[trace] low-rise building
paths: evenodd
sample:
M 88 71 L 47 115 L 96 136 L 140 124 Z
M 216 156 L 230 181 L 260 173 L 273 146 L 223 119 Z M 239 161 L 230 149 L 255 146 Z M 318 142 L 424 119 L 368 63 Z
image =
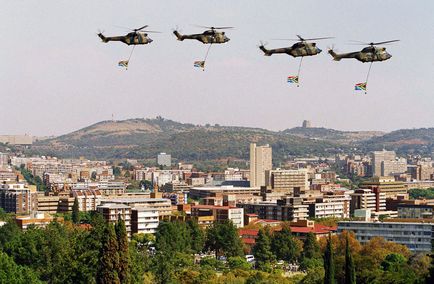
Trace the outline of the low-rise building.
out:
M 131 234 L 131 207 L 123 204 L 110 203 L 106 203 L 97 207 L 97 211 L 100 212 L 105 220 L 110 223 L 116 223 L 119 219 L 120 218 L 125 222 L 126 230 L 129 237 Z
M 137 207 L 132 209 L 131 220 L 131 234 L 140 233 L 151 234 L 155 233 L 159 225 L 159 215 L 157 210 L 152 208 L 141 207 Z
M 354 232 L 357 240 L 363 244 L 368 242 L 375 237 L 382 237 L 386 240 L 407 246 L 412 252 L 431 252 L 432 248 L 434 225 L 433 223 L 413 222 L 375 222 L 353 221 L 343 221 L 338 223 L 338 232 L 340 233 L 345 230 Z
M 200 205 L 192 205 L 191 208 L 191 216 L 193 217 L 213 216 L 215 221 L 221 222 L 219 221 L 230 220 L 237 228 L 244 227 L 244 209 L 242 208 L 227 206 Z

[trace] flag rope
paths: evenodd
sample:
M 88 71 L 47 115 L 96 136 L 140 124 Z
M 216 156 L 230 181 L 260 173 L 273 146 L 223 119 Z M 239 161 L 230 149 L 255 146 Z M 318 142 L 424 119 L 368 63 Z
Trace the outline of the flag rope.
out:
M 212 42 L 208 47 L 203 61 L 204 63 L 203 68 L 203 72 L 205 69 L 205 63 L 209 53 L 210 49 L 212 45 Z
M 373 62 L 374 61 L 371 61 L 368 71 L 365 83 L 366 87 L 365 90 L 365 94 L 367 94 L 367 86 L 370 73 Z
M 299 87 L 299 83 L 300 79 L 299 81 L 299 76 L 301 69 L 302 63 L 304 56 L 302 56 L 300 60 L 299 67 L 298 66 L 297 81 L 297 87 Z

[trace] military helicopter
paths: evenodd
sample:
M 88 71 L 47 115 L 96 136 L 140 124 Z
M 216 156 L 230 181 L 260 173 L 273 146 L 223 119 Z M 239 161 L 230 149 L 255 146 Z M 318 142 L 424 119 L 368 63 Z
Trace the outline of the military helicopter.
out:
M 276 39 L 279 40 L 283 40 L 298 41 L 290 47 L 279 48 L 275 49 L 266 49 L 264 44 L 261 41 L 261 45 L 259 47 L 264 53 L 265 56 L 270 56 L 273 54 L 287 54 L 293 57 L 298 57 L 311 56 L 319 54 L 322 50 L 317 47 L 315 42 L 307 42 L 310 41 L 315 40 L 330 39 L 331 37 L 314 38 L 306 39 L 297 34 L 298 39 Z
M 234 27 L 213 27 L 197 26 L 204 28 L 209 29 L 200 34 L 183 35 L 179 33 L 176 28 L 173 32 L 179 41 L 182 41 L 186 39 L 190 39 L 197 40 L 205 44 L 209 44 L 208 48 L 205 55 L 204 59 L 199 61 L 194 61 L 194 67 L 200 67 L 204 72 L 205 68 L 205 63 L 209 53 L 210 49 L 213 44 L 222 44 L 228 42 L 230 39 L 226 36 L 224 31 L 217 31 L 220 30 L 227 29 L 231 29 Z
M 197 40 L 203 43 L 204 44 L 220 44 L 228 42 L 230 40 L 225 34 L 225 32 L 220 32 L 216 30 L 231 29 L 234 27 L 212 27 L 198 26 L 204 28 L 205 28 L 209 29 L 200 34 L 183 35 L 179 33 L 176 29 L 173 32 L 179 41 L 182 41 L 186 39 L 192 39 Z
M 142 30 L 148 27 L 148 25 L 135 29 L 131 29 L 131 32 L 126 35 L 122 36 L 105 37 L 101 32 L 97 34 L 102 40 L 105 44 L 106 43 L 110 41 L 119 41 L 124 43 L 128 45 L 142 45 L 151 43 L 153 40 L 149 38 L 147 33 L 156 33 L 156 31 L 148 31 Z
M 289 83 L 296 83 L 299 88 L 299 77 L 302 65 L 302 61 L 305 56 L 313 56 L 318 54 L 323 51 L 317 47 L 315 42 L 307 42 L 309 41 L 316 40 L 329 39 L 332 37 L 326 37 L 306 39 L 297 34 L 298 39 L 276 39 L 279 40 L 283 40 L 298 41 L 290 47 L 279 48 L 275 49 L 266 49 L 265 44 L 261 42 L 259 48 L 263 51 L 265 56 L 270 56 L 274 54 L 285 54 L 289 55 L 293 57 L 301 57 L 298 69 L 297 76 L 288 76 L 287 81 Z
M 133 53 L 136 45 L 142 45 L 151 43 L 153 40 L 149 38 L 147 33 L 160 33 L 156 31 L 143 30 L 149 26 L 146 25 L 136 29 L 129 29 L 132 30 L 128 34 L 124 36 L 120 36 L 106 37 L 99 31 L 98 35 L 102 40 L 105 43 L 112 41 L 119 41 L 124 43 L 128 45 L 133 45 L 133 49 L 131 51 L 129 58 L 126 60 L 119 61 L 118 65 L 127 69 L 128 69 L 129 60 L 130 60 Z
M 359 61 L 364 63 L 368 62 L 370 63 L 366 78 L 367 79 L 363 82 L 355 84 L 355 91 L 364 91 L 367 95 L 367 86 L 370 73 L 373 62 L 379 62 L 384 61 L 389 59 L 393 56 L 387 52 L 385 47 L 377 47 L 376 45 L 393 43 L 400 40 L 391 40 L 387 41 L 379 42 L 373 43 L 375 42 L 366 43 L 358 41 L 352 41 L 358 45 L 368 45 L 360 51 L 347 53 L 337 54 L 332 48 L 327 52 L 332 56 L 335 61 L 339 61 L 345 58 L 353 58 Z
M 386 48 L 382 47 L 376 47 L 376 45 L 385 44 L 400 41 L 398 40 L 389 40 L 391 41 L 386 41 L 374 43 L 375 42 L 368 43 L 358 42 L 355 44 L 368 45 L 368 46 L 364 48 L 360 51 L 347 53 L 337 54 L 332 48 L 327 52 L 332 56 L 335 61 L 339 61 L 344 58 L 353 58 L 363 63 L 370 62 L 384 61 L 389 59 L 393 56 L 387 52 L 386 53 Z

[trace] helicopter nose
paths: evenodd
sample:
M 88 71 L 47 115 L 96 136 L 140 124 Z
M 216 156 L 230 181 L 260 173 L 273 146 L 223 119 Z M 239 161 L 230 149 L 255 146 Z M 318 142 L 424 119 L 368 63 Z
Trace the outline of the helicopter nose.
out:
M 393 56 L 391 54 L 387 53 L 387 59 L 389 59 Z
M 227 42 L 231 40 L 227 37 L 225 37 L 225 42 Z
M 154 42 L 153 41 L 153 40 L 149 38 L 148 39 L 148 43 Z
M 316 47 L 317 51 L 318 54 L 322 52 L 322 50 L 318 48 L 317 49 Z

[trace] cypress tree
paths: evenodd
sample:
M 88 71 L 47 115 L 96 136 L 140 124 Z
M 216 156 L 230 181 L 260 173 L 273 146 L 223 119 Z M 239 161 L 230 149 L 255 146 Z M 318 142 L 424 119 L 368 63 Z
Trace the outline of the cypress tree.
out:
M 312 232 L 309 232 L 307 235 L 306 239 L 304 240 L 303 251 L 303 258 L 313 259 L 314 258 L 320 258 L 321 254 L 320 253 L 320 248 L 315 236 Z
M 263 229 L 261 228 L 259 231 L 255 246 L 253 248 L 253 255 L 254 255 L 259 267 L 260 268 L 264 267 L 264 265 L 268 264 L 274 260 L 275 260 L 275 256 L 271 250 L 271 246 L 270 233 L 268 228 L 267 227 Z
M 335 268 L 333 256 L 333 252 L 331 236 L 330 234 L 329 237 L 327 241 L 326 249 L 324 255 L 324 269 L 325 271 L 324 284 L 334 284 L 336 283 L 335 276 Z
M 119 279 L 121 283 L 129 283 L 130 277 L 130 261 L 129 254 L 128 237 L 124 220 L 119 216 L 118 221 L 115 227 L 116 235 L 118 244 L 119 264 L 117 268 Z
M 80 220 L 79 205 L 77 197 L 75 197 L 72 209 L 72 220 L 74 224 L 79 224 Z
M 120 284 L 117 268 L 119 267 L 119 263 L 118 244 L 115 231 L 113 224 L 108 224 L 105 230 L 104 239 L 102 247 L 100 263 L 100 267 L 98 275 L 98 283 L 105 284 Z
M 346 238 L 346 242 L 345 261 L 345 284 L 356 284 L 356 278 L 354 262 L 352 256 L 349 246 L 349 238 L 347 234 Z

